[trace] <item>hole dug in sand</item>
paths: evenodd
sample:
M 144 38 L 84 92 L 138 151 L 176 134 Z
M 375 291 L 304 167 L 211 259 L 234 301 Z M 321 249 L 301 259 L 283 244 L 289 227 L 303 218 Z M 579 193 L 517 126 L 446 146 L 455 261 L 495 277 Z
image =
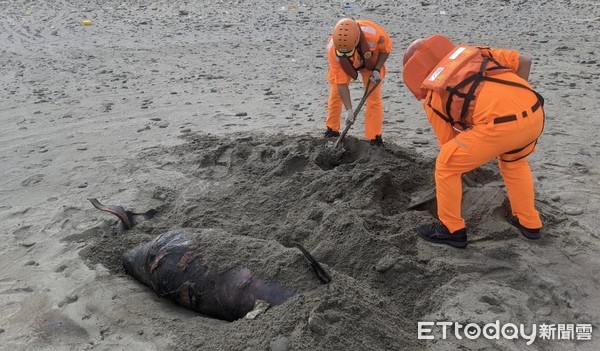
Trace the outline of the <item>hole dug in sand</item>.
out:
M 354 162 L 358 159 L 367 155 L 370 147 L 365 141 L 360 141 L 352 137 L 348 137 L 336 148 L 334 148 L 335 140 L 323 140 L 323 144 L 321 150 L 318 151 L 314 160 L 315 164 L 323 170 L 327 171 L 331 170 L 340 165 Z

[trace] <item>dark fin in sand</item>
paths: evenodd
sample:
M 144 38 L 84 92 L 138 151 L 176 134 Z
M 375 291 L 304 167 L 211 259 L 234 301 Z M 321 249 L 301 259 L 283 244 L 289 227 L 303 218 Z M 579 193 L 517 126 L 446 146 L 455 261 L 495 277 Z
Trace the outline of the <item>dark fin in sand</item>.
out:
M 154 208 L 144 213 L 134 213 L 130 211 L 126 211 L 123 207 L 116 205 L 102 205 L 97 199 L 93 198 L 87 199 L 92 203 L 94 207 L 102 211 L 108 212 L 118 217 L 122 224 L 124 229 L 127 230 L 131 229 L 135 225 L 135 221 L 133 217 L 138 215 L 143 216 L 147 220 L 153 218 L 157 212 Z
M 152 209 L 142 214 L 133 213 L 133 215 L 139 215 L 143 216 L 146 220 L 152 219 L 157 213 L 157 211 L 156 209 Z
M 328 273 L 325 270 L 307 250 L 302 246 L 296 242 L 294 244 L 303 254 L 309 262 L 311 266 L 316 274 L 319 280 L 325 284 L 330 283 L 332 279 Z

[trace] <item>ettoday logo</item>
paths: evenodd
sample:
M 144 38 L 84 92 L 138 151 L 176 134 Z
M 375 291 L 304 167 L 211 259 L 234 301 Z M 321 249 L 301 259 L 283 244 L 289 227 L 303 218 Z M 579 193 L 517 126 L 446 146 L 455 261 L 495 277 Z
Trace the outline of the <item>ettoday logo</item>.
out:
M 554 324 L 532 324 L 530 328 L 522 324 L 517 325 L 512 323 L 501 324 L 498 319 L 494 322 L 481 326 L 475 323 L 462 324 L 457 322 L 444 321 L 436 322 L 418 322 L 418 339 L 423 340 L 430 340 L 435 339 L 441 335 L 441 339 L 447 339 L 448 335 L 453 335 L 457 340 L 468 339 L 473 340 L 483 337 L 489 340 L 498 340 L 502 338 L 507 340 L 524 339 L 527 345 L 531 345 L 537 338 L 549 340 L 591 340 L 592 332 L 592 324 Z

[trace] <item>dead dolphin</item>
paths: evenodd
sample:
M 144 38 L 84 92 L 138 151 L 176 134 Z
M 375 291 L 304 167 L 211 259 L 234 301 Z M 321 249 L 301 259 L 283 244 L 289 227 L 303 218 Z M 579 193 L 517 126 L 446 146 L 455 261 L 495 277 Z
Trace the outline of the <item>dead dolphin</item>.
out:
M 206 315 L 225 320 L 232 321 L 243 317 L 253 309 L 257 300 L 264 300 L 270 305 L 280 305 L 296 293 L 293 289 L 276 282 L 267 282 L 258 277 L 247 267 L 234 265 L 225 267 L 209 258 L 216 242 L 222 242 L 222 238 L 215 237 L 228 234 L 218 231 L 195 231 L 180 229 L 167 232 L 146 243 L 141 244 L 123 256 L 123 264 L 127 272 L 141 282 L 151 287 L 161 296 L 169 298 L 182 305 Z M 262 251 L 259 246 L 264 246 L 260 239 L 249 240 L 245 238 L 232 236 L 231 240 L 244 241 L 233 245 L 250 244 L 250 252 L 248 260 L 261 258 L 259 255 L 272 254 L 273 245 Z
M 332 280 L 329 275 L 307 250 L 297 243 L 294 244 L 301 252 L 285 247 L 275 241 L 235 235 L 217 229 L 175 229 L 159 235 L 151 241 L 138 245 L 123 256 L 123 264 L 125 271 L 139 281 L 149 286 L 159 295 L 170 299 L 181 305 L 211 317 L 232 321 L 241 318 L 254 309 L 257 300 L 262 300 L 272 306 L 282 304 L 299 290 L 314 284 L 314 278 L 307 274 L 304 259 L 308 261 L 322 283 L 328 283 Z M 102 210 L 114 214 L 120 219 L 127 218 L 125 210 L 119 206 L 103 206 Z M 266 262 L 267 257 L 275 258 L 270 262 Z M 290 269 L 298 274 L 289 274 Z M 278 283 L 285 280 L 286 284 Z

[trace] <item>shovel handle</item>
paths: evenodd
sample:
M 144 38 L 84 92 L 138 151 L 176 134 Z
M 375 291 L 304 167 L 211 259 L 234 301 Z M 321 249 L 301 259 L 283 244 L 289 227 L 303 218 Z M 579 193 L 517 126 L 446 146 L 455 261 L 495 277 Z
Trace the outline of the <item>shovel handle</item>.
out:
M 365 87 L 365 92 L 356 109 L 354 112 L 354 120 L 356 120 L 357 116 L 369 95 L 376 89 L 379 84 L 380 84 L 381 80 L 380 80 L 373 85 L 372 89 L 369 90 L 370 80 L 367 84 L 366 89 Z M 347 133 L 353 124 L 354 123 L 349 123 L 351 124 L 346 124 L 346 126 L 338 138 L 334 145 L 334 149 L 337 149 L 338 146 L 344 138 Z
M 337 149 L 338 146 L 344 138 L 351 126 L 351 124 L 347 124 L 346 126 L 336 141 L 334 145 L 334 149 Z

